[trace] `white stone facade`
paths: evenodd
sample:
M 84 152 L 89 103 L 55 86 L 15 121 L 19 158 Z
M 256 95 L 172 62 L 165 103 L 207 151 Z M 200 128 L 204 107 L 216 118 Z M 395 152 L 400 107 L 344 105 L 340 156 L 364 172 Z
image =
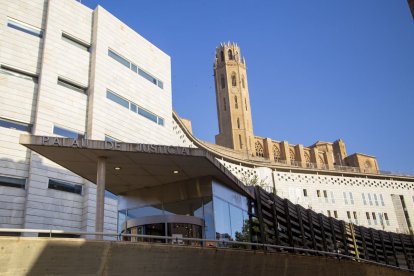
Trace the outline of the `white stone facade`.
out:
M 16 1 L 0 0 L 0 63 L 2 70 L 0 77 L 0 119 L 29 125 L 33 135 L 54 135 L 55 126 L 84 135 L 90 139 L 103 140 L 107 137 L 121 141 L 171 145 L 177 143 L 172 134 L 171 72 L 170 57 L 135 32 L 101 7 L 92 10 L 75 0 L 48 0 Z M 0 186 L 0 228 L 23 228 L 60 229 L 70 231 L 94 231 L 95 222 L 95 185 L 83 179 L 20 145 L 19 136 L 28 132 L 0 126 L 0 176 L 26 180 L 23 188 Z M 105 231 L 117 231 L 117 200 L 110 196 L 105 198 Z M 49 178 L 83 186 L 80 194 L 49 188 Z M 106 97 L 108 88 L 131 105 L 126 108 Z M 108 55 L 109 49 L 135 65 L 129 68 Z M 85 90 L 85 94 L 57 83 L 60 78 Z M 132 103 L 146 112 L 146 117 L 133 111 Z M 12 72 L 24 73 L 18 77 Z M 138 67 L 145 73 L 139 74 Z M 152 77 L 158 81 L 151 81 Z

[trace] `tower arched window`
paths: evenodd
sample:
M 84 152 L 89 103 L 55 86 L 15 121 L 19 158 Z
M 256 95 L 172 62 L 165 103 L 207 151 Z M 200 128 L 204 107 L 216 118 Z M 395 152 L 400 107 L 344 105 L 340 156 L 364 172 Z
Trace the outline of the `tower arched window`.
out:
M 224 53 L 222 50 L 220 53 L 220 58 L 223 63 L 224 60 Z
M 297 160 L 296 159 L 295 153 L 294 153 L 293 149 L 290 149 L 289 152 L 290 156 L 290 160 L 293 161 Z
M 239 141 L 240 149 L 242 149 L 243 148 L 242 139 L 241 135 L 239 133 Z
M 257 141 L 255 144 L 256 156 L 260 157 L 264 157 L 264 154 L 263 147 L 260 142 Z
M 238 109 L 238 101 L 237 96 L 234 96 L 235 106 L 236 109 Z
M 279 162 L 281 158 L 281 155 L 279 147 L 278 147 L 275 145 L 273 145 L 273 152 L 274 160 L 277 162 Z
M 233 60 L 234 57 L 233 56 L 232 50 L 230 48 L 228 51 L 228 58 L 229 60 Z
M 225 112 L 226 110 L 226 100 L 227 99 L 223 98 L 224 110 Z
M 221 75 L 221 88 L 224 89 L 225 87 L 225 80 L 224 75 Z
M 243 75 L 242 78 L 242 87 L 245 88 L 245 79 Z
M 245 109 L 247 112 L 247 101 L 245 97 Z
M 232 82 L 232 86 L 235 87 L 237 86 L 236 77 L 235 73 L 233 73 L 231 77 Z
M 237 124 L 239 130 L 240 128 L 240 121 L 238 117 L 237 119 Z

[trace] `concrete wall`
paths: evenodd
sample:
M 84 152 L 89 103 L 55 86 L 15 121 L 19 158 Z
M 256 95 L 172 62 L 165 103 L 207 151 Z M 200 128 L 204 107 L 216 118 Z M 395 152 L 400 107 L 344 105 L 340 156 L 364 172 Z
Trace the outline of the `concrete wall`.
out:
M 331 258 L 275 253 L 267 254 L 260 252 L 237 250 L 218 250 L 211 248 L 197 248 L 123 242 L 87 241 L 80 239 L 16 238 L 0 238 L 0 274 L 5 276 L 28 275 L 184 275 L 308 275 L 361 275 L 396 275 L 411 275 L 407 272 L 369 264 L 364 264 L 352 261 Z

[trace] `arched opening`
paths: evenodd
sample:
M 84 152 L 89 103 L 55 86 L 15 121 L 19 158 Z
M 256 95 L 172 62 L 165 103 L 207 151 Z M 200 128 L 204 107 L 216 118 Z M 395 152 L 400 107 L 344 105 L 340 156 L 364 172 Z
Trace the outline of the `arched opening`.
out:
M 234 96 L 235 106 L 236 109 L 238 109 L 238 101 L 237 96 Z
M 220 58 L 223 63 L 224 60 L 224 53 L 222 50 L 220 53 Z
M 226 100 L 227 99 L 223 98 L 223 103 L 224 111 L 226 111 Z
M 221 75 L 221 88 L 224 89 L 225 87 L 225 80 L 224 75 Z
M 264 152 L 263 147 L 260 142 L 257 141 L 255 144 L 256 156 L 260 157 L 264 157 Z
M 233 60 L 234 57 L 233 56 L 232 50 L 230 48 L 228 51 L 228 58 L 229 60 Z
M 232 81 L 232 86 L 235 87 L 237 86 L 236 77 L 235 73 L 233 73 L 231 77 Z
M 239 130 L 240 128 L 240 121 L 238 117 L 237 119 L 237 126 Z
M 278 147 L 275 145 L 273 145 L 273 152 L 274 160 L 275 162 L 279 162 L 281 158 L 281 155 L 279 147 Z
M 240 149 L 242 149 L 243 148 L 242 139 L 241 135 L 239 133 L 239 141 Z

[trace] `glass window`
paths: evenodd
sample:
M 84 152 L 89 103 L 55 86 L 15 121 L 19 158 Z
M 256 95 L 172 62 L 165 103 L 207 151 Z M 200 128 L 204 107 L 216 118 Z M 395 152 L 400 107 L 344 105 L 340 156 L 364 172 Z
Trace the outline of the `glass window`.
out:
M 379 206 L 377 196 L 376 194 L 373 194 L 376 207 L 377 206 Z
M 29 124 L 19 122 L 7 119 L 1 118 L 0 119 L 0 127 L 2 127 L 17 130 L 22 131 L 31 132 L 31 127 L 33 127 Z
M 82 192 L 82 185 L 71 183 L 59 180 L 49 179 L 48 188 L 62 191 L 67 192 L 78 194 L 80 195 Z
M 138 68 L 138 74 L 141 76 L 154 84 L 157 84 L 157 79 L 152 76 L 151 75 L 140 68 Z
M 62 33 L 62 40 L 79 48 L 86 51 L 89 51 L 89 45 L 88 45 L 81 41 L 73 37 L 72 36 L 65 33 Z
M 12 18 L 7 18 L 7 26 L 14 29 L 24 32 L 28 34 L 42 38 L 43 34 L 43 32 L 41 29 L 30 25 Z
M 351 205 L 355 204 L 354 203 L 354 201 L 352 192 L 349 192 L 349 196 Z
M 305 189 L 303 189 L 303 193 L 304 197 L 307 197 L 307 190 Z
M 366 194 L 362 193 L 363 204 L 366 205 L 367 204 L 366 200 L 365 195 Z
M 346 206 L 348 203 L 348 201 L 346 192 L 343 192 L 343 195 Z
M 143 109 L 140 107 L 138 107 L 138 114 L 139 114 L 144 117 L 156 123 L 157 123 L 157 116 L 144 109 Z
M 54 126 L 53 130 L 53 134 L 54 134 L 65 137 L 69 138 L 80 139 L 84 138 L 84 134 L 81 134 L 77 132 L 70 130 L 66 129 L 56 126 Z
M 380 194 L 379 197 L 380 197 L 381 205 L 384 206 L 384 202 L 382 194 Z
M 135 72 L 136 73 L 138 73 L 138 69 L 137 65 L 136 65 L 132 63 L 131 64 L 131 70 Z
M 24 79 L 34 81 L 32 82 L 37 83 L 38 79 L 36 75 L 25 72 L 18 69 L 2 65 L 1 65 L 0 69 L 0 73 L 4 75 L 7 75 Z
M 347 211 L 347 218 L 350 219 L 351 219 L 351 215 L 350 211 Z
M 120 233 L 124 230 L 126 229 L 122 229 L 122 224 L 125 223 L 127 216 L 126 217 L 127 212 L 126 210 L 122 210 L 118 212 L 118 218 L 117 225 L 118 233 Z
M 106 190 L 105 191 L 105 197 L 108 198 L 116 200 L 118 199 L 118 196 Z
M 231 240 L 231 232 L 230 217 L 229 204 L 226 202 L 216 197 L 214 197 L 215 230 L 216 230 L 216 239 L 223 240 Z
M 178 215 L 193 216 L 201 218 L 203 218 L 203 202 L 201 198 L 196 199 L 186 200 L 182 201 L 169 203 L 164 203 L 163 206 L 164 212 L 169 215 L 173 214 Z
M 318 198 L 321 197 L 320 190 L 317 190 L 317 196 Z
M 159 80 L 156 82 L 158 83 L 158 87 L 162 89 L 163 89 L 163 82 Z
M 137 109 L 138 110 L 136 105 L 132 103 L 130 105 L 130 110 L 134 112 L 135 113 L 137 113 Z
M 208 239 L 212 240 L 216 239 L 215 229 L 214 216 L 213 202 L 212 197 L 208 197 L 204 199 L 204 211 L 205 231 L 205 238 Z
M 86 88 L 74 83 L 67 80 L 63 79 L 59 77 L 58 78 L 57 84 L 73 90 L 82 93 L 86 93 Z
M 338 218 L 338 214 L 336 210 L 334 212 L 334 217 L 337 218 Z
M 129 109 L 129 102 L 121 97 L 112 92 L 113 91 L 107 90 L 106 97 L 111 100 L 128 109 Z
M 108 50 L 108 56 L 109 56 L 123 65 L 128 68 L 132 67 L 131 66 L 130 62 L 126 59 L 121 56 L 113 51 L 109 49 Z
M 246 237 L 245 233 L 247 229 L 245 229 L 243 214 L 243 210 L 234 206 L 230 204 L 229 203 L 231 224 L 232 236 L 231 234 L 232 240 L 242 240 Z
M 372 205 L 372 200 L 371 195 L 369 192 L 368 195 L 369 204 Z
M 26 179 L 20 178 L 10 177 L 4 176 L 0 176 L 0 186 L 4 186 L 16 188 L 20 188 L 25 189 Z
M 332 191 L 330 192 L 331 196 L 331 203 L 335 203 L 335 200 L 333 192 Z
M 164 119 L 160 117 L 158 117 L 158 124 L 162 126 L 164 126 Z
M 248 211 L 247 205 L 247 198 L 228 188 L 214 181 L 213 182 L 213 195 L 218 197 L 225 201 L 238 207 L 246 211 Z

